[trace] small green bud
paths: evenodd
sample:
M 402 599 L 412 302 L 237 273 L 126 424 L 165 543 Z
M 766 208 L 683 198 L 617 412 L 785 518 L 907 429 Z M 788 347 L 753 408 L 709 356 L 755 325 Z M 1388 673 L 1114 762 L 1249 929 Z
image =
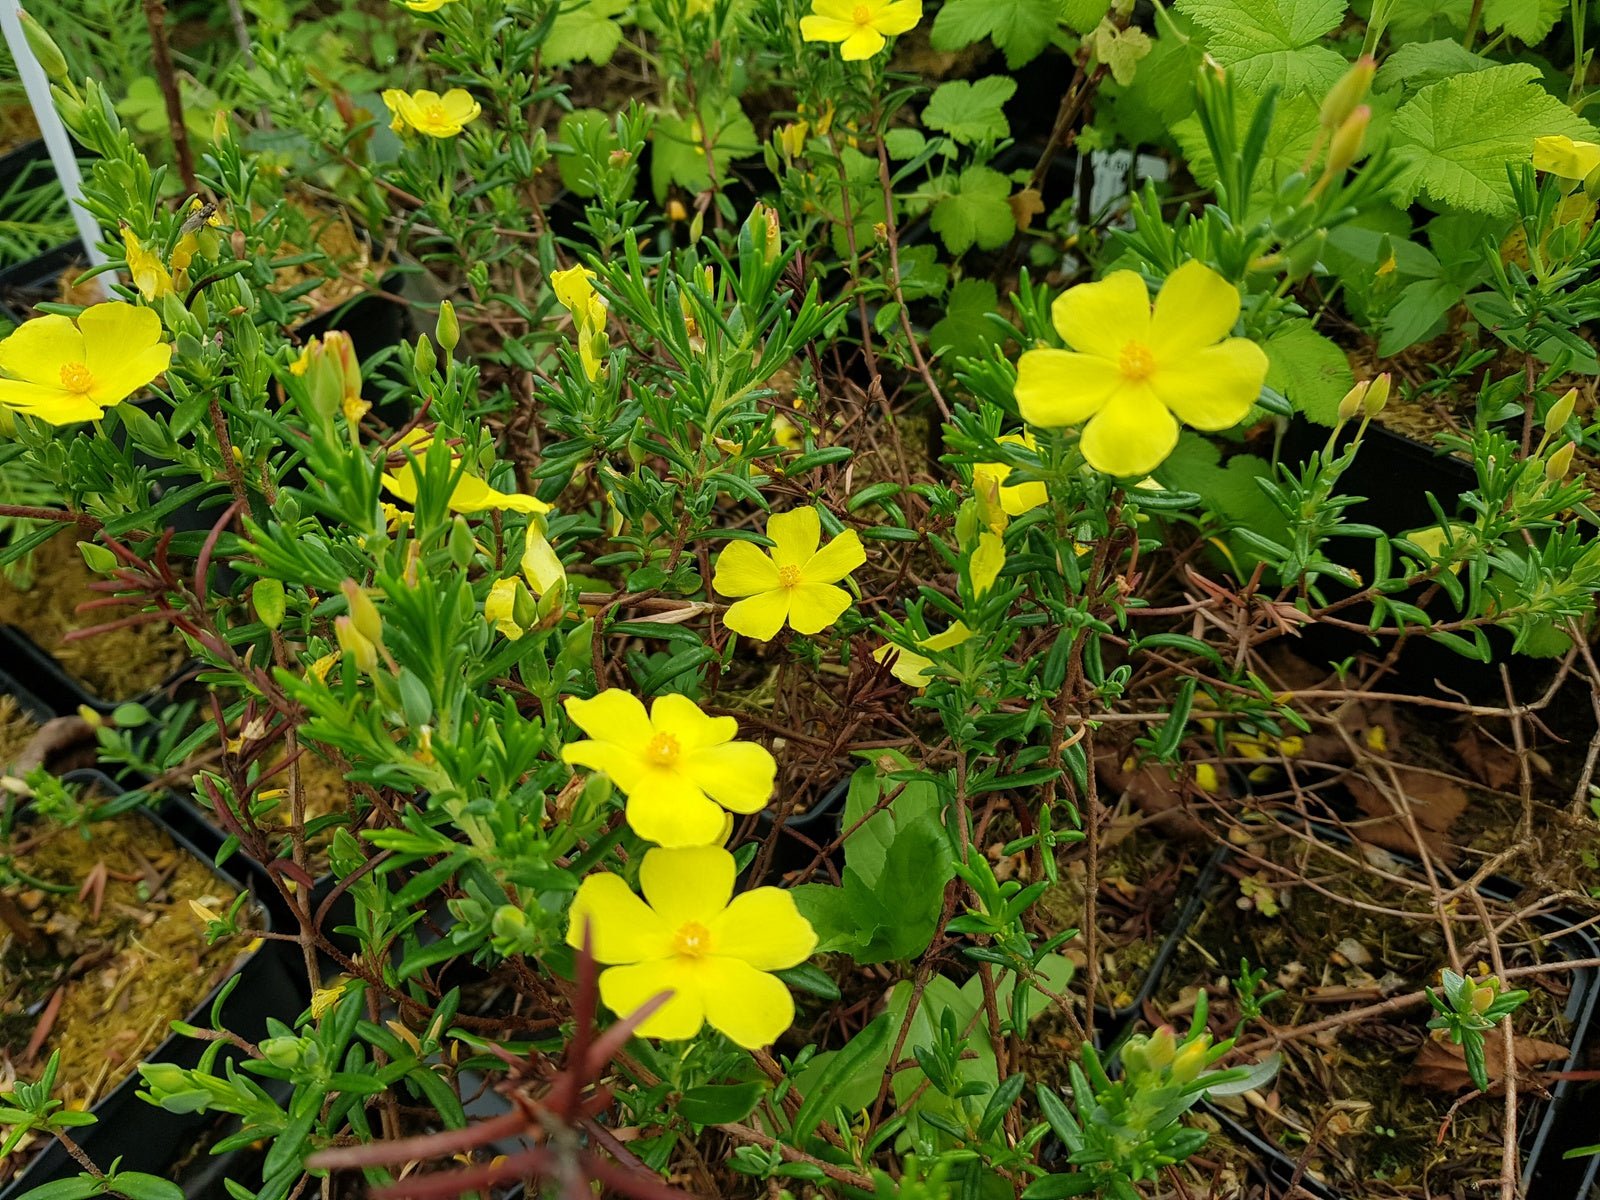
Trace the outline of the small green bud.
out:
M 63 83 L 68 80 L 69 72 L 67 61 L 59 47 L 44 28 L 27 12 L 19 8 L 17 13 L 27 44 L 47 76 L 56 83 Z
M 292 1036 L 282 1036 L 265 1039 L 259 1043 L 259 1049 L 266 1060 L 280 1069 L 289 1070 L 299 1066 L 304 1056 L 302 1039 Z
M 353 579 L 346 578 L 341 584 L 352 622 L 363 638 L 376 646 L 383 643 L 383 626 L 381 616 L 372 600 Z
M 470 527 L 463 516 L 457 514 L 454 519 L 447 541 L 447 548 L 451 561 L 459 568 L 464 570 L 473 562 L 476 551 L 474 538 Z
M 1365 398 L 1371 386 L 1370 381 L 1360 381 L 1353 386 L 1340 401 L 1337 412 L 1338 419 L 1342 422 L 1352 420 L 1362 412 Z
M 1363 150 L 1371 117 L 1371 108 L 1362 104 L 1356 108 L 1337 129 L 1332 138 L 1325 170 L 1326 176 L 1335 176 L 1343 173 L 1359 158 Z
M 1352 65 L 1328 92 L 1319 110 L 1319 122 L 1324 130 L 1331 131 L 1337 130 L 1366 98 L 1376 71 L 1376 61 L 1371 55 L 1365 55 Z
M 1553 435 L 1559 434 L 1573 416 L 1578 396 L 1577 388 L 1571 388 L 1547 412 L 1544 423 L 1546 430 Z
M 1372 380 L 1363 402 L 1363 408 L 1367 418 L 1374 418 L 1384 409 L 1391 393 L 1392 380 L 1389 372 L 1384 372 Z
M 517 625 L 524 629 L 531 627 L 539 619 L 539 604 L 521 580 L 516 580 L 513 590 L 512 615 Z
M 528 927 L 528 920 L 525 912 L 518 906 L 507 904 L 499 907 L 495 912 L 491 921 L 491 927 L 494 937 L 511 940 L 518 939 Z
M 453 353 L 460 341 L 460 329 L 458 320 L 451 302 L 447 300 L 441 303 L 436 329 L 436 337 L 439 344 L 447 354 Z
M 114 572 L 118 566 L 117 556 L 109 549 L 91 542 L 79 541 L 77 545 L 81 556 L 87 567 L 92 571 L 99 574 L 108 574 Z
M 189 1086 L 187 1075 L 183 1069 L 171 1063 L 150 1063 L 139 1065 L 138 1069 L 148 1090 L 159 1099 L 160 1093 L 170 1093 L 188 1090 Z
M 1575 449 L 1575 443 L 1568 442 L 1552 453 L 1546 463 L 1545 474 L 1547 480 L 1551 482 L 1558 482 L 1564 479 L 1571 468 Z
M 414 373 L 419 378 L 430 377 L 437 367 L 438 358 L 433 346 L 426 334 L 419 334 L 414 353 Z
M 375 646 L 357 630 L 349 616 L 341 616 L 335 619 L 335 632 L 337 640 L 347 660 L 353 664 L 359 673 L 370 674 L 376 671 L 378 664 L 378 659 Z

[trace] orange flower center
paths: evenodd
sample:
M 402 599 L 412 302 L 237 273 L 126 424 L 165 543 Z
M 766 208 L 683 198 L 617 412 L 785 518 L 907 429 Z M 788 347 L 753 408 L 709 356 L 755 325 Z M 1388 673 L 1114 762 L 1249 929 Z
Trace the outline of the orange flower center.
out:
M 854 7 L 852 14 L 852 19 L 855 24 L 863 27 L 869 25 L 872 19 L 872 12 L 869 6 L 864 4 L 859 4 Z
M 1147 378 L 1155 369 L 1155 358 L 1150 348 L 1142 343 L 1135 341 L 1129 341 L 1123 346 L 1120 357 L 1119 368 L 1124 376 L 1135 381 Z
M 702 957 L 710 952 L 710 932 L 701 922 L 689 921 L 680 926 L 674 936 L 674 950 L 678 955 L 694 958 Z
M 63 388 L 69 392 L 85 394 L 90 391 L 94 383 L 93 377 L 86 365 L 80 362 L 68 362 L 60 368 L 59 377 Z
M 787 564 L 779 567 L 779 585 L 787 590 L 800 586 L 802 580 L 800 567 L 793 564 Z
M 670 733 L 661 732 L 656 734 L 647 745 L 644 752 L 645 758 L 653 765 L 661 767 L 671 767 L 677 762 L 681 751 L 680 742 Z

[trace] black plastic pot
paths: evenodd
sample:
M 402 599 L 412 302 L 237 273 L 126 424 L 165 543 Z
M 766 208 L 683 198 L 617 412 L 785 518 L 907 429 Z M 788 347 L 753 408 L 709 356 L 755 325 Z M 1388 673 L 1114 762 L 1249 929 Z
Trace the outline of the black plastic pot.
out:
M 1592 1183 L 1597 1169 L 1593 1162 L 1562 1160 L 1562 1153 L 1568 1146 L 1595 1141 L 1594 1125 L 1574 1102 L 1579 1088 L 1573 1080 L 1558 1077 L 1549 1099 L 1526 1111 L 1520 1126 L 1523 1161 L 1522 1186 L 1526 1196 L 1554 1200 L 1587 1195 L 1582 1189 L 1585 1178 Z M 1600 996 L 1600 972 L 1587 968 L 1570 972 L 1571 988 L 1564 1014 L 1571 1027 L 1571 1045 L 1561 1075 L 1577 1070 Z M 1600 957 L 1600 944 L 1586 931 L 1568 929 L 1575 921 L 1569 914 L 1553 913 L 1529 917 L 1530 922 L 1550 932 L 1552 945 L 1561 948 L 1561 961 L 1577 961 Z M 1286 1186 L 1295 1169 L 1295 1159 L 1216 1105 L 1206 1103 L 1206 1108 L 1222 1123 L 1232 1137 L 1255 1148 L 1280 1184 Z M 1346 1195 L 1308 1177 L 1302 1177 L 1299 1186 L 1318 1200 L 1361 1200 L 1358 1196 Z M 1506 903 L 1515 899 L 1516 886 L 1490 881 L 1478 890 L 1486 899 Z M 1196 889 L 1196 897 L 1201 902 L 1219 886 L 1220 867 L 1230 854 L 1224 847 L 1214 859 L 1208 886 Z M 1318 834 L 1334 842 L 1348 841 L 1340 830 L 1318 826 Z M 1393 857 L 1410 868 L 1416 863 L 1398 853 Z M 1570 1127 L 1577 1120 L 1585 1131 L 1575 1136 Z M 1190 908 L 1187 921 L 1192 922 L 1197 912 Z
M 782 878 L 786 874 L 805 869 L 816 857 L 818 849 L 824 849 L 840 836 L 845 800 L 851 783 L 848 775 L 836 783 L 810 808 L 783 821 L 775 844 L 767 882 Z M 776 813 L 770 807 L 757 814 L 756 841 L 766 841 L 777 823 Z M 833 857 L 836 865 L 842 866 L 842 851 L 836 851 Z
M 55 715 L 71 715 L 84 706 L 105 715 L 122 703 L 137 702 L 154 712 L 169 703 L 175 690 L 193 669 L 187 665 L 177 668 L 161 683 L 136 695 L 125 697 L 104 697 L 96 694 L 18 627 L 0 624 L 0 669 L 17 680 Z
M 1432 494 L 1448 517 L 1458 515 L 1461 495 L 1478 487 L 1474 467 L 1468 462 L 1374 424 L 1367 429 L 1353 467 L 1345 476 L 1346 490 L 1367 498 L 1345 510 L 1346 521 L 1373 525 L 1391 537 L 1438 524 L 1427 497 Z M 1436 682 L 1473 700 L 1504 700 L 1499 666 L 1506 665 L 1514 690 L 1527 697 L 1547 685 L 1554 676 L 1556 660 L 1538 659 L 1512 653 L 1513 636 L 1493 626 L 1484 630 L 1493 654 L 1488 664 L 1467 658 L 1417 632 L 1410 636 L 1396 661 L 1394 674 L 1383 681 L 1382 690 L 1418 694 L 1434 692 Z M 1384 657 L 1393 644 L 1388 638 L 1376 647 L 1372 639 L 1351 630 L 1316 624 L 1304 626 L 1289 644 L 1303 656 L 1319 663 L 1334 663 L 1363 653 Z M 1281 453 L 1285 463 L 1301 463 L 1326 445 L 1329 431 L 1296 416 L 1285 433 Z M 1374 544 L 1365 538 L 1332 538 L 1324 550 L 1331 560 L 1356 572 L 1363 580 L 1373 577 Z M 1424 608 L 1443 622 L 1459 616 L 1448 597 L 1441 593 Z M 1340 612 L 1343 620 L 1366 623 L 1373 611 L 1365 603 Z M 1326 577 L 1318 582 L 1330 600 L 1339 600 L 1351 592 Z M 1423 593 L 1419 589 L 1396 598 L 1416 604 Z
M 137 1072 L 125 1079 L 91 1109 L 98 1123 L 73 1131 L 76 1142 L 100 1167 L 120 1158 L 122 1169 L 161 1174 L 214 1118 L 201 1114 L 174 1114 L 137 1100 L 141 1079 Z M 305 1006 L 304 994 L 277 941 L 263 941 L 235 972 L 241 979 L 222 1008 L 226 1027 L 252 1043 L 265 1035 L 267 1017 L 290 1019 Z M 76 1177 L 82 1169 L 58 1143 L 52 1142 L 13 1180 L 0 1191 L 0 1200 L 13 1200 L 41 1184 Z M 208 1043 L 171 1034 L 143 1062 L 169 1063 L 190 1069 L 196 1065 Z M 211 865 L 205 854 L 179 830 L 152 812 L 142 814 L 183 849 L 205 863 L 219 879 L 234 889 L 248 890 L 247 884 L 236 875 Z M 63 777 L 69 782 L 94 785 L 113 795 L 122 790 L 107 776 L 97 771 L 78 771 Z M 187 1015 L 186 1021 L 204 1027 L 210 1025 L 210 1011 L 226 981 Z M 257 911 L 264 932 L 274 930 L 270 912 L 258 906 Z

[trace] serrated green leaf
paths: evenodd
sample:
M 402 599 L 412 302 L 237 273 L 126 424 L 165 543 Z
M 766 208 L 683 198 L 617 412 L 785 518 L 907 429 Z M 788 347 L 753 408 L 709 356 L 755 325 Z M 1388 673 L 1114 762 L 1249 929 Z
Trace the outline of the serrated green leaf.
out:
M 1500 65 L 1430 84 L 1399 109 L 1392 123 L 1393 152 L 1404 168 L 1396 187 L 1405 202 L 1422 193 L 1439 204 L 1470 211 L 1502 215 L 1511 211 L 1513 200 L 1506 167 L 1529 161 L 1535 137 L 1559 134 L 1593 142 L 1600 133 L 1539 84 L 1540 70 L 1530 63 Z
M 1380 93 L 1400 88 L 1409 93 L 1445 79 L 1486 69 L 1495 65 L 1492 61 L 1465 49 L 1454 39 L 1438 39 L 1432 41 L 1407 43 L 1401 46 L 1385 59 L 1374 78 L 1374 90 Z
M 1110 0 L 1064 0 L 1063 12 L 1062 16 L 1065 23 L 1075 31 L 1081 34 L 1086 34 L 1094 30 L 1106 16 L 1110 8 Z
M 653 187 L 658 200 L 663 200 L 669 187 L 674 184 L 695 192 L 705 191 L 710 185 L 706 146 L 711 146 L 710 159 L 719 179 L 725 179 L 731 161 L 757 153 L 760 147 L 752 124 L 736 98 L 730 97 L 705 117 L 704 123 L 691 117 L 664 115 L 657 118 L 652 138 L 651 174 Z
M 1492 31 L 1502 31 L 1528 45 L 1538 44 L 1550 33 L 1566 8 L 1566 0 L 1486 0 L 1483 10 L 1483 21 L 1486 28 Z
M 1347 68 L 1345 58 L 1323 41 L 1341 22 L 1347 9 L 1346 0 L 1178 0 L 1177 10 L 1193 19 L 1208 34 L 1207 48 L 1212 57 L 1230 70 L 1236 80 L 1259 91 L 1275 85 L 1284 99 L 1311 93 L 1319 99 Z
M 1062 16 L 1061 0 L 948 0 L 935 19 L 930 35 L 933 46 L 941 50 L 960 50 L 988 36 L 1005 53 L 1007 66 L 1013 70 L 1037 57 L 1050 43 L 1059 28 Z
M 1330 340 L 1317 332 L 1309 320 L 1295 320 L 1286 323 L 1264 346 L 1270 363 L 1266 384 L 1287 397 L 1298 411 L 1314 422 L 1327 426 L 1336 425 L 1338 404 L 1355 382 L 1345 352 Z
M 960 254 L 975 244 L 982 249 L 995 249 L 1006 244 L 1016 232 L 1015 217 L 1009 203 L 1010 183 L 1004 175 L 988 167 L 971 167 L 961 173 L 956 192 L 947 195 L 936 204 L 929 223 L 952 254 Z
M 902 127 L 889 130 L 884 137 L 884 143 L 891 159 L 898 161 L 910 159 L 921 153 L 925 147 L 927 139 L 921 131 L 913 128 Z
M 929 343 L 935 353 L 973 358 L 981 357 L 987 347 L 995 343 L 999 337 L 985 317 L 998 308 L 998 293 L 994 283 L 977 279 L 961 279 L 952 289 L 944 317 L 935 324 L 929 334 Z
M 1002 107 L 1014 95 L 1017 85 L 1015 80 L 1002 76 L 988 76 L 975 81 L 955 80 L 941 84 L 934 92 L 923 113 L 923 123 L 929 127 L 946 133 L 956 141 L 967 144 L 998 140 L 1009 135 L 1009 125 Z
M 582 0 L 582 2 L 564 10 L 555 18 L 542 50 L 545 61 L 552 65 L 563 66 L 585 59 L 597 64 L 608 62 L 622 41 L 622 28 L 614 18 L 625 12 L 630 0 Z

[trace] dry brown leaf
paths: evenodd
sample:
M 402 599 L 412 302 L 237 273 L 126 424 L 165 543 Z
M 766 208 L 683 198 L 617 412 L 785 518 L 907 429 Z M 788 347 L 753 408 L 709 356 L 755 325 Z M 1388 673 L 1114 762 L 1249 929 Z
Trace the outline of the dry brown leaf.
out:
M 1451 1094 L 1472 1090 L 1473 1085 L 1461 1046 L 1431 1038 L 1424 1043 L 1405 1082 L 1429 1087 Z M 1538 1039 L 1515 1037 L 1514 1048 L 1519 1086 L 1534 1082 L 1533 1068 L 1546 1063 L 1563 1061 L 1568 1055 L 1568 1047 Z M 1505 1059 L 1501 1032 L 1497 1029 L 1487 1035 L 1485 1041 L 1485 1061 L 1493 1095 L 1504 1091 Z
M 1413 768 L 1395 766 L 1392 776 L 1401 789 L 1402 797 L 1393 797 L 1388 770 L 1373 779 L 1351 774 L 1345 782 L 1361 813 L 1370 820 L 1362 822 L 1355 831 L 1360 839 L 1382 847 L 1416 856 L 1419 850 L 1408 823 L 1395 807 L 1395 801 L 1403 798 L 1416 825 L 1421 838 L 1431 856 L 1452 863 L 1460 852 L 1445 836 L 1466 807 L 1468 799 L 1465 789 L 1451 780 Z

